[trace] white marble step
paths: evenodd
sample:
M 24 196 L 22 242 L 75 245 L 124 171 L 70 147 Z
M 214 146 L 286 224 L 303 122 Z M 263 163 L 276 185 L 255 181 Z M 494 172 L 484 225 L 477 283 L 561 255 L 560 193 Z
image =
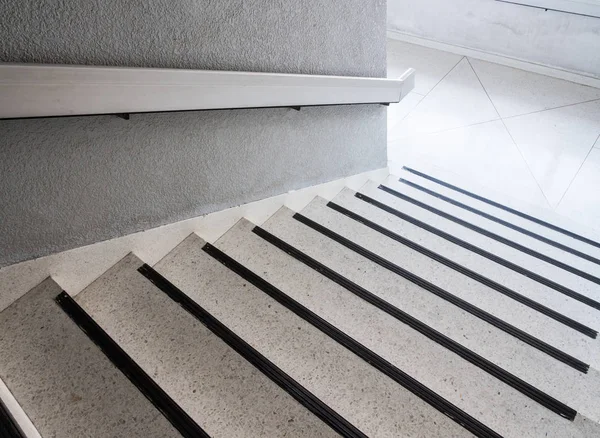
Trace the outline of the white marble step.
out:
M 418 219 L 470 243 L 484 249 L 564 286 L 598 301 L 600 300 L 600 286 L 579 276 L 510 247 L 428 211 L 404 200 L 391 196 L 397 200 L 392 206 Z M 403 184 L 396 181 L 396 177 L 389 177 L 383 185 L 427 203 L 434 199 L 430 196 L 424 196 L 416 190 L 408 188 Z
M 466 437 L 472 435 L 459 425 L 405 389 L 342 346 L 224 266 L 202 250 L 204 242 L 193 234 L 155 266 L 156 270 L 297 381 L 366 434 L 373 437 Z
M 136 270 L 144 263 L 131 253 L 115 265 L 77 296 L 76 300 L 125 351 L 213 438 L 290 436 L 305 437 L 332 437 L 337 435 L 333 430 L 301 405 L 192 316 Z
M 521 217 L 503 209 L 472 197 L 416 174 L 405 170 L 399 173 L 398 177 L 414 183 L 461 203 L 524 229 L 532 232 L 561 244 L 567 246 L 596 258 L 600 258 L 600 248 L 594 246 L 555 230 L 527 219 Z M 477 188 L 461 187 L 460 188 L 471 192 L 478 195 Z M 536 217 L 536 212 L 531 212 L 531 216 Z M 593 240 L 595 237 L 582 235 Z M 529 214 L 527 210 L 521 213 Z M 576 232 L 576 230 L 570 230 L 569 231 Z
M 417 243 L 463 266 L 479 273 L 504 286 L 591 328 L 600 331 L 600 311 L 542 284 L 460 246 L 384 211 L 378 208 L 372 209 L 361 206 L 361 211 L 369 214 L 369 218 L 392 231 Z M 423 209 L 415 209 L 409 212 L 410 206 L 397 198 L 378 189 L 378 184 L 369 182 L 361 188 L 360 192 L 376 200 L 411 216 L 418 215 Z M 459 234 L 459 238 L 464 237 Z
M 308 217 L 313 219 L 360 245 L 457 296 L 549 344 L 600 369 L 600 341 L 589 337 L 559 322 L 496 291 L 491 288 L 433 260 L 427 256 L 420 253 L 325 206 L 322 200 L 315 200 L 305 211 Z M 355 197 L 353 191 L 346 189 L 335 198 L 334 202 L 394 232 L 399 231 L 395 225 L 400 219 Z M 405 231 L 403 236 L 414 242 L 418 242 L 418 235 L 414 236 Z M 433 252 L 440 253 L 440 247 L 430 247 Z M 475 265 L 473 271 L 483 274 Z
M 406 280 L 293 219 L 291 211 L 282 209 L 264 224 L 263 228 L 381 298 L 459 343 L 543 391 L 567 404 L 593 419 L 599 422 L 600 373 L 591 369 L 588 374 L 583 374 L 537 350 Z M 449 378 L 447 385 L 462 392 L 469 383 L 461 383 Z M 335 300 L 335 305 L 340 307 L 353 296 L 347 292 L 342 299 Z M 310 294 L 317 294 L 313 287 Z M 363 234 L 358 230 L 354 236 Z M 500 391 L 504 396 L 508 391 Z M 419 344 L 417 351 L 422 351 Z
M 0 313 L 0 376 L 42 436 L 61 438 L 84 437 L 103 438 L 124 437 L 157 438 L 181 436 L 158 410 L 144 396 L 109 360 L 102 352 L 53 300 L 62 290 L 54 281 L 48 279 Z
M 600 264 L 585 259 L 577 255 L 573 254 L 510 228 L 461 207 L 453 204 L 409 185 L 399 181 L 396 176 L 388 178 L 388 182 L 392 180 L 396 187 L 402 187 L 398 191 L 457 218 L 482 228 L 490 232 L 544 255 L 567 264 L 572 267 L 596 276 L 600 276 Z

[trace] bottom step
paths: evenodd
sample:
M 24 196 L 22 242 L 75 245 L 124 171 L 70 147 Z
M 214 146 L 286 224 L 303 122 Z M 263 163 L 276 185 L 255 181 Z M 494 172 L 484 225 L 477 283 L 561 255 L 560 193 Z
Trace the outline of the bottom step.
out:
M 52 279 L 47 279 L 0 314 L 0 376 L 43 437 L 62 437 L 67 438 L 92 436 L 100 438 L 125 437 L 156 438 L 181 436 L 167 420 L 103 354 L 55 303 L 54 299 L 62 290 Z

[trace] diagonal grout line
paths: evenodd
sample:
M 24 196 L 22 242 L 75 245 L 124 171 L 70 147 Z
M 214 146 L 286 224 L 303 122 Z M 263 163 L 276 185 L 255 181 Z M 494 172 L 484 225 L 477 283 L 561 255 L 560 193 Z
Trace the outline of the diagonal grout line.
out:
M 387 141 L 389 142 L 395 142 L 403 139 L 417 137 L 433 135 L 443 133 L 460 129 L 470 128 L 471 127 L 488 123 L 501 121 L 501 118 L 495 118 L 493 119 L 474 123 L 462 126 L 444 129 L 439 131 L 428 132 L 418 133 L 410 136 L 404 137 L 399 137 L 392 140 Z
M 587 160 L 589 156 L 600 139 L 600 133 L 590 148 L 586 156 L 579 167 L 577 171 L 570 182 L 567 188 L 561 197 L 559 202 L 557 203 L 556 208 L 557 210 L 560 205 L 571 187 L 571 186 L 577 177 L 583 166 Z
M 551 108 L 544 109 L 527 113 L 515 115 L 511 116 L 503 117 L 503 119 L 510 119 L 538 113 L 550 111 L 558 109 L 565 108 L 573 106 L 585 104 L 593 102 L 600 101 L 600 97 L 595 99 L 589 100 L 576 103 L 569 104 L 555 107 Z
M 506 131 L 510 137 L 515 147 L 519 153 L 522 159 L 535 182 L 551 210 L 553 210 L 552 206 L 549 201 L 532 171 L 524 156 L 522 152 L 518 146 L 514 138 L 497 110 L 497 109 L 489 95 L 487 90 L 481 81 L 476 71 L 473 67 L 467 57 L 467 61 L 485 92 L 492 105 L 504 127 Z

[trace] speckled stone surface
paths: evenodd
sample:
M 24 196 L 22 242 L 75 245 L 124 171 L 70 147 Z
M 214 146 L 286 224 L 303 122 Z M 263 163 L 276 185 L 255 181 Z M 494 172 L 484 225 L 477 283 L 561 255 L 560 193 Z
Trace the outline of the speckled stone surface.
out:
M 121 437 L 160 438 L 181 436 L 161 414 L 137 389 L 104 355 L 54 302 L 54 298 L 61 292 L 61 288 L 51 279 L 47 279 L 0 314 L 0 376 L 44 438 L 60 438 L 89 437 L 108 438 Z
M 479 319 L 424 290 L 314 231 L 292 218 L 293 212 L 287 209 L 282 209 L 263 225 L 265 229 L 349 279 L 428 325 L 507 370 L 515 374 L 541 389 L 557 395 L 565 402 L 572 402 L 582 407 L 590 406 L 592 410 L 597 402 L 594 390 L 588 386 L 588 377 L 597 383 L 599 376 L 595 370 L 584 376 Z
M 401 204 L 401 210 L 419 219 L 471 243 L 475 245 L 486 249 L 500 256 L 554 281 L 600 301 L 600 286 L 562 269 L 489 238 L 414 205 L 396 198 Z M 438 207 L 420 192 L 396 181 L 396 177 L 386 179 L 385 185 L 419 200 Z M 485 225 L 480 222 L 473 222 L 477 225 Z
M 385 227 L 468 268 L 476 271 L 501 284 L 573 319 L 600 331 L 600 312 L 563 294 L 487 259 L 418 227 L 380 210 L 366 209 L 361 207 L 362 211 L 375 221 Z M 365 194 L 392 207 L 411 215 L 410 205 L 393 196 L 378 189 L 378 184 L 369 182 L 359 190 Z
M 340 345 L 248 283 L 202 251 L 203 241 L 193 234 L 156 265 L 156 269 L 248 342 L 326 403 L 368 435 L 374 437 L 462 437 L 471 436 L 466 430 L 403 388 Z
M 403 192 L 426 203 L 440 210 L 506 238 L 514 242 L 518 243 L 538 252 L 563 262 L 576 268 L 597 276 L 600 276 L 600 265 L 599 265 L 553 246 L 500 224 L 457 206 L 403 183 L 399 182 L 397 176 L 389 179 L 398 184 L 398 187 L 403 187 Z
M 86 310 L 165 391 L 213 438 L 293 436 L 298 437 L 333 437 L 337 435 L 331 428 L 307 410 L 161 291 L 136 270 L 142 263 L 134 254 L 129 254 L 77 296 L 77 300 Z
M 550 344 L 582 360 L 595 365 L 600 363 L 600 342 L 582 334 L 466 276 L 363 225 L 325 206 L 324 202 L 317 200 L 304 211 L 308 216 L 383 257 L 399 265 L 413 273 L 432 282 L 459 297 L 513 325 Z M 387 220 L 399 222 L 400 219 L 353 196 L 354 192 L 350 190 L 345 190 L 333 200 L 338 204 L 361 215 L 387 228 Z M 413 236 L 404 236 L 414 241 Z M 434 246 L 433 251 L 438 252 Z
M 401 171 L 399 176 L 457 201 L 477 209 L 503 220 L 577 250 L 600 259 L 600 249 L 586 243 L 544 226 L 523 218 L 499 208 L 433 182 L 407 171 Z M 563 227 L 563 228 L 594 240 L 598 238 L 591 236 L 587 236 L 573 227 Z M 477 194 L 477 188 L 461 187 L 470 191 Z M 522 210 L 523 213 L 529 214 L 526 210 Z M 536 217 L 535 212 L 531 216 Z
M 243 221 L 223 236 L 216 244 L 240 262 L 255 272 L 260 272 L 265 279 L 340 329 L 380 355 L 428 387 L 505 437 L 538 437 L 548 432 L 555 436 L 584 436 L 568 421 L 549 411 L 529 398 L 433 341 L 327 279 L 250 232 L 252 225 Z M 480 406 L 485 400 L 485 410 Z

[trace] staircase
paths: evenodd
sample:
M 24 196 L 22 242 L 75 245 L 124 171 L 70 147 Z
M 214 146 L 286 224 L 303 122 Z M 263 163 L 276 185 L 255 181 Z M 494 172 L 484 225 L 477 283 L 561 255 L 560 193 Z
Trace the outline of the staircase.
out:
M 193 233 L 153 267 L 131 253 L 73 298 L 49 278 L 0 313 L 0 377 L 43 437 L 430 437 L 591 438 L 600 436 L 600 242 L 550 221 L 476 195 L 478 188 L 458 187 L 414 169 L 404 169 L 399 177 L 390 176 L 382 185 L 369 182 L 357 193 L 345 187 L 331 202 L 316 197 L 299 214 L 283 207 L 259 227 L 244 218 L 212 245 Z M 21 436 L 17 430 L 5 427 L 1 436 Z

